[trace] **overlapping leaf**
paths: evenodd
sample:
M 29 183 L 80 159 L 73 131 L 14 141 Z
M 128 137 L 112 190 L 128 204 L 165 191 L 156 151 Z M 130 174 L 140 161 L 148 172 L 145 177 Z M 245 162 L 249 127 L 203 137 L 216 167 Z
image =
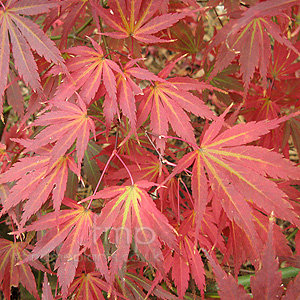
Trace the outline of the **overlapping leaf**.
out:
M 135 249 L 140 253 L 157 268 L 161 268 L 161 263 L 163 259 L 161 251 L 161 241 L 165 242 L 172 248 L 176 248 L 174 230 L 169 224 L 166 217 L 157 209 L 153 201 L 144 188 L 150 188 L 153 184 L 147 181 L 140 181 L 131 186 L 114 186 L 106 188 L 95 194 L 91 199 L 98 198 L 113 199 L 106 204 L 96 222 L 96 233 L 98 238 L 104 232 L 110 230 L 110 240 L 117 245 L 117 249 L 112 256 L 110 266 L 112 275 L 116 274 L 118 270 L 122 268 L 127 259 L 131 243 L 134 241 Z
M 99 88 L 103 79 L 104 86 L 107 94 L 113 103 L 116 103 L 116 79 L 113 70 L 120 73 L 123 73 L 115 62 L 106 58 L 100 45 L 99 45 L 92 39 L 90 39 L 94 48 L 83 46 L 79 46 L 68 49 L 66 52 L 73 56 L 67 60 L 67 66 L 74 81 L 73 83 L 68 77 L 64 81 L 58 88 L 55 94 L 54 100 L 64 100 L 70 98 L 74 93 L 76 91 L 80 89 L 80 94 L 83 100 L 87 104 L 89 104 L 91 100 L 95 95 Z
M 149 71 L 140 67 L 134 67 L 138 60 L 130 60 L 124 67 L 123 74 L 117 74 L 117 86 L 118 100 L 120 108 L 125 116 L 127 116 L 130 122 L 132 131 L 135 132 L 136 128 L 136 101 L 135 96 L 143 93 L 142 89 L 132 80 L 131 76 L 132 76 L 138 79 L 152 81 L 164 81 L 160 78 Z M 112 110 L 117 111 L 117 106 Z M 110 116 L 109 120 L 111 121 L 113 116 Z
M 33 296 L 34 294 L 35 299 L 40 299 L 37 291 L 35 279 L 30 267 L 31 266 L 38 270 L 45 272 L 48 272 L 40 262 L 33 262 L 17 265 L 21 261 L 27 258 L 30 252 L 26 249 L 28 245 L 23 242 L 14 242 L 0 238 L 0 283 L 2 283 L 3 290 L 2 290 L 6 299 L 10 299 L 11 289 L 12 286 L 17 287 L 19 286 L 19 281 Z
M 50 164 L 55 162 L 59 158 L 65 154 L 67 150 L 71 147 L 76 139 L 76 146 L 78 161 L 78 166 L 80 166 L 90 137 L 90 130 L 95 135 L 95 127 L 94 123 L 87 114 L 86 106 L 79 96 L 78 98 L 79 102 L 79 106 L 66 101 L 53 101 L 52 103 L 58 110 L 53 109 L 49 112 L 43 115 L 30 125 L 33 126 L 48 126 L 37 135 L 35 139 L 22 140 L 18 138 L 18 142 L 27 148 L 27 151 L 35 151 L 41 147 L 47 145 L 47 144 L 56 142 L 52 149 Z
M 23 262 L 42 257 L 52 251 L 61 244 L 62 245 L 59 251 L 59 259 L 57 259 L 55 267 L 58 271 L 58 276 L 62 291 L 63 296 L 67 296 L 68 288 L 75 277 L 75 271 L 78 263 L 80 251 L 80 247 L 89 243 L 91 252 L 93 256 L 96 266 L 103 275 L 108 276 L 108 272 L 106 263 L 106 259 L 103 247 L 101 243 L 92 243 L 93 233 L 93 224 L 94 214 L 80 205 L 70 199 L 63 201 L 68 206 L 72 208 L 70 209 L 60 211 L 58 217 L 55 212 L 46 214 L 30 225 L 26 227 L 26 231 L 36 231 L 50 229 L 38 242 L 30 255 Z
M 192 186 L 193 196 L 195 200 L 196 220 L 198 228 L 200 228 L 202 216 L 208 200 L 207 194 L 209 185 L 211 187 L 215 197 L 215 201 L 220 201 L 229 219 L 234 220 L 246 233 L 250 241 L 255 243 L 257 236 L 254 226 L 255 221 L 252 213 L 252 209 L 248 202 L 253 202 L 268 215 L 273 211 L 277 217 L 288 220 L 295 224 L 299 224 L 299 220 L 290 203 L 285 199 L 286 195 L 279 189 L 275 183 L 266 177 L 287 179 L 292 178 L 299 178 L 299 169 L 279 154 L 260 147 L 243 145 L 256 140 L 270 130 L 276 128 L 281 122 L 286 121 L 286 117 L 278 120 L 243 123 L 234 126 L 221 133 L 226 112 L 213 122 L 204 134 L 200 147 L 184 156 L 167 179 L 182 171 L 193 164 Z
M 63 15 L 64 21 L 61 27 L 62 31 L 59 47 L 61 48 L 67 45 L 67 40 L 68 36 L 78 20 L 85 12 L 87 3 L 89 1 L 71 0 L 65 0 L 58 3 L 59 7 L 57 9 L 53 9 L 48 13 L 44 23 L 43 31 L 47 31 L 58 19 L 60 19 Z
M 58 211 L 66 189 L 69 168 L 79 175 L 74 160 L 70 157 L 61 157 L 52 164 L 50 164 L 51 156 L 44 155 L 25 158 L 18 162 L 11 168 L 0 176 L 0 183 L 18 181 L 10 190 L 10 193 L 3 203 L 3 207 L 2 214 L 18 204 L 22 201 L 28 199 L 24 206 L 24 212 L 22 216 L 22 220 L 21 225 L 24 225 L 31 215 L 35 213 L 46 201 L 52 191 L 53 204 L 56 211 Z
M 99 278 L 99 273 L 95 271 L 91 272 L 83 273 L 85 272 L 78 273 L 75 279 L 70 286 L 69 292 L 74 300 L 84 299 L 89 300 L 103 300 L 105 299 L 102 294 L 102 290 L 108 291 L 109 289 L 108 285 L 106 282 Z
M 240 70 L 242 74 L 246 92 L 248 91 L 250 81 L 256 68 L 258 68 L 263 79 L 263 84 L 266 88 L 267 80 L 267 69 L 271 53 L 271 47 L 270 40 L 268 33 L 278 42 L 285 45 L 299 55 L 300 53 L 283 34 L 277 25 L 272 21 L 270 17 L 279 13 L 293 5 L 299 4 L 297 0 L 291 0 L 287 1 L 283 0 L 270 0 L 258 4 L 250 8 L 238 19 L 232 20 L 223 27 L 216 35 L 208 50 L 209 51 L 214 47 L 221 45 L 216 58 L 217 62 L 213 71 L 210 76 L 210 79 L 222 70 L 228 66 L 231 61 L 235 58 L 237 54 L 241 54 L 239 59 L 241 66 Z
M 175 252 L 171 263 L 173 267 L 172 272 L 172 277 L 177 288 L 177 292 L 180 299 L 182 300 L 188 286 L 189 280 L 189 273 L 195 281 L 199 289 L 203 292 L 205 283 L 204 271 L 204 267 L 200 253 L 194 249 L 194 244 L 188 236 L 184 236 L 179 244 L 180 253 Z
M 230 222 L 230 230 L 226 246 L 227 250 L 224 257 L 225 261 L 229 260 L 229 257 L 233 256 L 234 271 L 236 275 L 239 271 L 241 265 L 247 261 L 250 261 L 257 269 L 261 260 L 261 255 L 264 249 L 264 244 L 268 237 L 268 227 L 269 221 L 268 217 L 263 214 L 257 210 L 253 210 L 253 215 L 255 219 L 255 228 L 258 234 L 258 237 L 255 245 L 250 241 L 248 237 L 240 227 L 234 222 Z M 274 224 L 273 232 L 274 238 L 274 249 L 277 256 L 291 256 L 292 252 L 289 246 L 288 246 L 286 238 L 281 229 L 277 224 Z
M 273 244 L 275 237 L 273 234 L 273 223 L 269 222 L 268 236 L 267 241 L 262 258 L 261 264 L 255 275 L 251 277 L 250 281 L 251 283 L 251 291 L 254 299 L 261 300 L 283 299 L 287 300 L 298 299 L 300 294 L 299 282 L 300 276 L 297 276 L 294 282 L 290 282 L 287 288 L 284 296 L 282 296 L 284 291 L 282 284 L 282 275 L 278 270 L 278 261 L 276 257 Z M 251 299 L 250 295 L 247 294 L 243 286 L 238 284 L 232 275 L 227 275 L 215 261 L 211 257 L 208 253 L 204 250 L 214 271 L 219 288 L 218 292 L 221 298 L 225 300 L 230 300 Z
M 188 91 L 195 89 L 213 88 L 209 85 L 189 78 L 182 78 L 176 77 L 169 80 L 166 82 L 156 82 L 144 90 L 144 95 L 137 98 L 141 101 L 137 114 L 138 114 L 138 119 L 137 126 L 143 125 L 150 113 L 150 127 L 153 132 L 158 135 L 167 135 L 168 129 L 168 122 L 172 126 L 173 130 L 181 137 L 190 142 L 195 144 L 195 139 L 192 126 L 189 117 L 183 110 L 186 110 L 198 116 L 209 119 L 213 119 L 215 114 L 198 98 Z M 157 138 L 157 147 L 163 150 L 166 142 Z M 165 69 L 158 75 L 164 78 L 168 75 Z
M 124 0 L 126 1 L 114 0 L 108 2 L 110 9 L 105 9 L 99 5 L 92 3 L 92 5 L 99 15 L 105 22 L 108 25 L 116 31 L 114 32 L 104 32 L 105 35 L 118 39 L 124 39 L 128 37 L 135 39 L 143 43 L 151 43 L 166 42 L 167 40 L 152 35 L 171 26 L 178 21 L 186 16 L 186 13 L 173 13 L 166 14 L 152 18 L 153 16 L 159 8 L 161 1 L 156 0 L 144 1 Z
M 251 299 L 250 295 L 247 294 L 243 286 L 238 284 L 235 279 L 231 275 L 227 275 L 225 271 L 221 268 L 219 264 L 217 264 L 209 254 L 204 250 L 205 253 L 208 258 L 210 263 L 213 268 L 216 278 L 218 284 L 219 292 L 218 290 L 219 295 L 222 300 L 249 300 Z
M 262 258 L 262 265 L 260 269 L 256 273 L 255 277 L 251 277 L 251 287 L 252 293 L 255 299 L 259 300 L 278 299 L 282 296 L 284 290 L 281 284 L 281 280 L 282 276 L 280 272 L 278 272 L 278 261 L 275 256 L 275 253 L 273 243 L 273 225 L 274 224 L 270 223 L 267 243 Z
M 9 65 L 10 41 L 11 43 L 15 66 L 26 84 L 27 84 L 35 91 L 41 92 L 42 88 L 36 64 L 31 49 L 36 51 L 40 55 L 44 57 L 47 61 L 52 62 L 61 66 L 64 68 L 64 63 L 59 51 L 55 46 L 54 42 L 50 40 L 36 24 L 24 16 L 29 15 L 37 15 L 48 11 L 49 9 L 57 6 L 57 4 L 46 0 L 32 1 L 23 0 L 21 1 L 7 1 L 5 11 L 1 5 L 0 16 L 0 76 L 1 80 L 0 85 L 0 94 L 1 100 L 3 95 L 7 81 L 7 77 L 9 69 Z M 2 99 L 1 101 L 1 112 L 2 110 Z

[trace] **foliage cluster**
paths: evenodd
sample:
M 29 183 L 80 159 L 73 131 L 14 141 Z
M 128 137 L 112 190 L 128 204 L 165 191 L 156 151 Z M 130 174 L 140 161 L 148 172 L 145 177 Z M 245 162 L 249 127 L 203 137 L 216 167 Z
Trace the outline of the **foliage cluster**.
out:
M 0 2 L 0 112 L 2 121 L 0 151 L 1 164 L 0 181 L 0 289 L 7 300 L 20 288 L 25 299 L 30 294 L 36 299 L 163 299 L 206 299 L 218 296 L 224 299 L 298 299 L 300 295 L 300 275 L 282 286 L 282 274 L 291 269 L 296 276 L 300 262 L 300 217 L 299 186 L 300 118 L 298 113 L 300 90 L 300 0 L 211 0 L 207 1 L 185 0 L 8 0 Z M 239 284 L 245 271 L 254 273 L 246 288 Z

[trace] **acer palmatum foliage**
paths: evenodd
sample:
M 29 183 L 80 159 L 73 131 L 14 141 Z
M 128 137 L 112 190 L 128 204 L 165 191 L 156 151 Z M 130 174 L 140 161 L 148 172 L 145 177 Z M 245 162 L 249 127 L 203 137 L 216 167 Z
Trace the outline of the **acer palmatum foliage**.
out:
M 5 299 L 10 299 L 13 287 L 18 288 L 25 299 L 29 293 L 36 299 L 147 299 L 201 299 L 219 296 L 223 299 L 294 299 L 300 298 L 299 277 L 282 287 L 280 267 L 284 273 L 284 261 L 299 268 L 300 237 L 297 232 L 300 225 L 299 185 L 300 117 L 298 113 L 300 89 L 300 5 L 298 0 L 197 1 L 139 0 L 78 1 L 74 0 L 50 1 L 0 0 L 0 109 L 2 122 L 0 152 L 1 165 L 0 184 L 0 289 Z M 237 279 L 245 270 L 256 274 L 248 281 L 251 291 L 238 284 Z

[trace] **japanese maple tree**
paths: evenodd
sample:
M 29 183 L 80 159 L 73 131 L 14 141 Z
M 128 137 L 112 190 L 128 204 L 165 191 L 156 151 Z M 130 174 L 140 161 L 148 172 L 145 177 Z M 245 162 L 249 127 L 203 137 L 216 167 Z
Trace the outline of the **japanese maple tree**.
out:
M 300 299 L 299 275 L 294 279 L 300 268 L 300 169 L 299 165 L 300 141 L 300 0 L 171 0 L 37 0 L 1 0 L 0 5 L 0 260 L 0 297 L 7 299 L 34 299 L 206 299 L 219 297 L 225 299 Z

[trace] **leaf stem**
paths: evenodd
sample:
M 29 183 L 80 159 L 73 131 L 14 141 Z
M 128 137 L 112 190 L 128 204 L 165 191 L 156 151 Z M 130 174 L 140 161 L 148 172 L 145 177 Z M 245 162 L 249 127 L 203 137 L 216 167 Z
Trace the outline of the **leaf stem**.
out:
M 131 173 L 128 168 L 124 162 L 118 154 L 116 150 L 114 150 L 115 152 L 115 154 L 118 158 L 125 168 L 127 172 L 129 175 L 131 182 L 132 185 L 134 185 L 134 181 L 132 176 Z
M 74 39 L 79 41 L 86 42 L 86 40 L 82 38 L 78 37 L 73 34 L 69 34 L 67 37 L 67 39 Z M 60 40 L 61 39 L 61 35 L 57 35 L 59 36 L 51 36 L 50 39 L 54 41 L 56 40 Z
M 115 152 L 117 151 L 114 150 L 108 160 L 103 170 L 99 180 L 96 186 L 93 194 L 89 203 L 87 207 L 87 211 L 89 209 L 93 200 L 93 196 L 95 196 L 95 194 L 96 194 L 103 177 L 108 167 L 110 162 L 115 155 Z
M 96 117 L 92 116 L 89 116 L 89 117 L 98 121 L 103 125 L 106 126 L 106 124 L 102 121 Z
M 198 150 L 200 150 L 200 148 L 197 144 L 193 143 L 181 138 L 172 136 L 163 135 L 159 135 L 155 133 L 149 132 L 150 134 L 159 138 L 160 139 L 164 138 L 165 139 L 174 139 L 179 140 L 188 144 L 194 147 Z

